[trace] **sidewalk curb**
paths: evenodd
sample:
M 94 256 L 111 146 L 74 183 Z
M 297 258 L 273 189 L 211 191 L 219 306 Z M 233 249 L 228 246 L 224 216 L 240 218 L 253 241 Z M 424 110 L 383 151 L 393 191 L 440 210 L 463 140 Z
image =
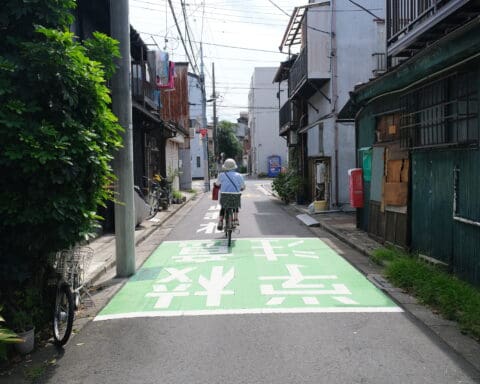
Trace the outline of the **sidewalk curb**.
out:
M 178 212 L 188 205 L 188 203 L 192 201 L 195 197 L 204 194 L 199 192 L 186 201 L 176 207 L 170 211 L 168 215 L 163 218 L 162 222 L 145 230 L 139 237 L 135 239 L 135 248 L 136 248 L 162 226 L 167 221 Z M 117 259 L 113 258 L 109 261 L 108 261 L 94 272 L 89 279 L 85 282 L 85 286 L 90 288 L 94 288 L 97 281 L 105 274 L 116 265 L 116 260 Z M 115 243 L 115 238 L 114 236 L 109 244 Z

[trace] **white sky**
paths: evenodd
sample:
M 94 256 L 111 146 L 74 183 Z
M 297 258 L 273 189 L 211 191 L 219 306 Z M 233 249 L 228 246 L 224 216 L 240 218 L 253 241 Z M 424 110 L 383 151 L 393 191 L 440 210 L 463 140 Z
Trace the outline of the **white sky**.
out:
M 267 0 L 185 0 L 187 20 L 190 27 L 192 44 L 195 58 L 200 69 L 200 40 L 204 43 L 203 48 L 208 99 L 212 94 L 212 62 L 215 63 L 216 90 L 219 97 L 217 104 L 217 115 L 219 119 L 235 122 L 241 111 L 246 111 L 248 103 L 248 90 L 254 67 L 278 67 L 279 63 L 287 57 L 278 50 L 290 17 L 286 15 Z M 172 61 L 187 61 L 183 47 L 167 0 L 130 0 L 130 22 L 141 35 L 146 44 L 157 44 L 162 49 L 166 46 Z M 307 4 L 308 0 L 271 0 L 290 16 L 294 7 Z M 190 48 L 185 31 L 185 23 L 180 0 L 172 0 L 176 16 L 188 49 Z M 212 108 L 209 102 L 207 109 L 208 122 L 212 120 Z M 235 46 L 240 48 L 227 48 L 219 45 Z M 169 42 L 165 44 L 165 35 Z M 254 51 L 263 50 L 271 52 Z

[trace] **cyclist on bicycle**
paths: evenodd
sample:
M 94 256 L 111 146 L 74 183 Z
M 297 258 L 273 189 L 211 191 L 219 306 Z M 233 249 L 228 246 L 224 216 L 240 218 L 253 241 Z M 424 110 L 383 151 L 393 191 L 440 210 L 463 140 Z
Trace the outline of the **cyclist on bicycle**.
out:
M 242 175 L 235 171 L 237 167 L 236 161 L 228 157 L 223 164 L 222 169 L 223 172 L 220 173 L 217 179 L 214 184 L 220 187 L 220 194 L 223 192 L 239 192 L 245 189 L 245 183 Z M 224 220 L 225 209 L 222 207 L 220 211 L 218 224 L 217 229 L 221 231 L 223 228 L 223 218 Z M 235 225 L 239 225 L 238 218 L 238 209 L 235 210 L 233 221 Z

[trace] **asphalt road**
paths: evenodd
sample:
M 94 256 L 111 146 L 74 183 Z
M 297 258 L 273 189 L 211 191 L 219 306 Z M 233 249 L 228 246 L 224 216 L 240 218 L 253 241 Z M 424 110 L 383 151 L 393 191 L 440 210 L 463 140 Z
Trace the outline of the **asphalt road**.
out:
M 101 312 L 97 320 L 90 323 L 68 343 L 65 353 L 43 381 L 47 383 L 267 383 L 423 383 L 474 383 L 473 373 L 467 364 L 415 322 L 383 293 L 378 291 L 341 257 L 355 252 L 326 234 L 319 240 L 314 238 L 309 229 L 285 211 L 281 203 L 269 197 L 258 181 L 249 181 L 243 197 L 239 231 L 233 235 L 235 242 L 232 250 L 222 251 L 224 235 L 216 232 L 213 225 L 218 207 L 205 195 L 169 234 L 167 240 Z M 139 287 L 152 286 L 151 292 L 145 294 Z M 211 259 L 200 261 L 198 252 Z M 332 285 L 328 278 L 343 284 Z M 304 293 L 293 297 L 295 289 Z M 188 286 L 195 286 L 196 292 L 188 290 Z M 207 293 L 199 293 L 200 284 Z

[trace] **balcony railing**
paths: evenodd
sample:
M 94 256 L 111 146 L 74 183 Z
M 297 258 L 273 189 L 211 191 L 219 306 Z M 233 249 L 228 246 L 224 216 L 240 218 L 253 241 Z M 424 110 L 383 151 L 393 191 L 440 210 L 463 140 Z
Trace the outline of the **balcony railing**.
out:
M 372 71 L 374 76 L 377 76 L 384 73 L 387 69 L 386 62 L 387 64 L 386 58 L 386 54 L 384 53 L 373 53 L 372 56 L 373 62 L 374 60 L 373 67 L 374 68 Z
M 146 66 L 139 63 L 132 63 L 132 98 L 139 103 L 144 107 L 153 110 L 158 111 L 160 107 L 160 92 L 152 81 L 147 81 Z
M 389 44 L 396 41 L 399 37 L 414 29 L 418 25 L 422 24 L 428 20 L 440 19 L 439 15 L 443 17 L 453 12 L 468 1 L 464 0 L 387 0 L 387 18 L 388 22 L 387 29 L 387 39 Z
M 297 58 L 295 62 L 292 66 L 290 70 L 289 81 L 288 85 L 289 89 L 289 98 L 297 91 L 299 86 L 306 80 L 308 74 L 307 57 L 307 48 L 304 48 Z

